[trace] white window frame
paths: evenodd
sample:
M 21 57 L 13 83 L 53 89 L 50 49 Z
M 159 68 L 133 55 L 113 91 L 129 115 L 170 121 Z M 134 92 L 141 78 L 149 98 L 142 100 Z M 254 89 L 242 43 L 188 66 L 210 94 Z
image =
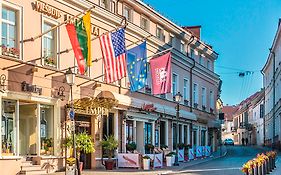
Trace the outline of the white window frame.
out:
M 215 106 L 215 102 L 214 93 L 213 89 L 210 89 L 209 93 L 210 101 L 210 109 L 211 107 L 214 111 L 215 108 L 214 104 Z
M 182 53 L 186 53 L 185 49 L 185 45 L 184 41 L 181 41 L 180 46 L 180 50 Z
M 20 53 L 19 54 L 19 58 L 16 58 L 22 60 L 23 58 L 23 43 L 21 42 L 19 42 L 23 40 L 23 16 L 22 18 L 23 11 L 23 7 L 19 6 L 16 4 L 9 2 L 0 0 L 0 7 L 1 11 L 0 16 L 0 25 L 1 23 L 0 32 L 1 37 L 0 40 L 0 45 L 2 45 L 2 10 L 3 6 L 4 6 L 13 10 L 16 11 L 16 39 L 15 44 L 17 48 L 18 48 Z M 0 46 L 0 52 L 2 55 L 2 49 Z
M 54 42 L 55 40 L 54 52 L 56 60 L 56 64 L 57 63 L 54 67 L 54 68 L 58 68 L 60 67 L 60 63 L 59 60 L 60 54 L 57 54 L 60 49 L 59 47 L 60 45 L 59 41 L 60 36 L 59 32 L 59 28 L 57 28 L 53 30 L 54 34 Z M 55 21 L 48 17 L 42 15 L 41 31 L 44 32 L 44 24 L 47 23 L 53 25 L 55 25 L 53 26 L 60 24 L 56 21 Z M 44 34 L 41 39 L 41 53 L 42 61 L 42 65 L 45 65 L 44 58 Z
M 122 11 L 123 16 L 125 16 L 126 17 L 124 13 L 126 8 L 127 10 L 128 8 L 128 15 L 129 15 L 127 20 L 130 22 L 133 22 L 133 9 L 129 6 L 127 4 L 123 4 L 123 13 Z
M 156 37 L 160 40 L 164 42 L 165 42 L 165 38 L 164 29 L 162 26 L 158 25 L 156 27 Z M 161 32 L 160 31 L 160 35 L 159 37 L 157 32 L 159 28 Z
M 149 32 L 150 26 L 150 22 L 148 18 L 149 17 L 147 17 L 144 15 L 140 15 L 140 27 L 144 30 Z M 143 24 L 142 23 L 142 19 L 145 19 L 147 22 L 147 26 L 142 26 Z
M 112 0 L 104 0 L 106 1 L 107 1 L 108 5 L 108 9 L 106 6 L 102 6 L 103 3 L 102 2 L 103 0 L 99 0 L 99 3 L 100 7 L 101 7 L 107 10 L 111 11 L 112 9 L 112 5 L 111 7 L 112 3 L 111 4 Z
M 207 88 L 203 86 L 201 88 L 201 94 L 202 106 L 208 107 L 206 106 L 207 104 Z M 204 88 L 205 92 L 203 94 L 203 90 Z
M 193 103 L 196 103 L 199 105 L 198 98 L 198 94 L 199 96 L 198 90 L 199 88 L 197 87 L 199 87 L 197 83 L 193 83 L 193 88 L 192 86 L 193 90 L 193 95 L 192 93 L 193 97 L 193 101 L 194 99 Z M 194 85 L 196 85 L 196 89 L 195 90 Z M 195 104 L 191 104 L 193 105 Z
M 189 79 L 185 78 L 184 77 L 183 86 L 183 98 L 184 100 L 188 100 L 189 102 L 189 88 L 190 90 L 189 85 Z M 185 80 L 187 82 L 187 86 L 185 86 Z M 186 90 L 186 95 L 185 93 Z
M 174 97 L 175 96 L 178 91 L 179 93 L 179 75 L 177 73 L 173 72 L 172 75 L 172 96 Z M 174 93 L 174 89 L 173 84 L 174 84 L 173 80 L 173 76 L 176 75 L 176 80 L 175 84 L 176 88 L 175 95 Z

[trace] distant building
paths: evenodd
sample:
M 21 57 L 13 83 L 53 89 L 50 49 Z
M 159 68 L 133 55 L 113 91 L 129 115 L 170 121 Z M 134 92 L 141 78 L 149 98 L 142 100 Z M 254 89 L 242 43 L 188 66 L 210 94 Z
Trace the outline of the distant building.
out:
M 232 133 L 236 131 L 234 127 L 232 126 L 234 126 L 233 122 L 233 118 L 234 114 L 238 108 L 237 106 L 223 106 L 222 111 L 224 114 L 224 123 L 222 125 L 222 140 L 224 140 L 228 138 L 230 138 L 234 139 L 234 134 Z

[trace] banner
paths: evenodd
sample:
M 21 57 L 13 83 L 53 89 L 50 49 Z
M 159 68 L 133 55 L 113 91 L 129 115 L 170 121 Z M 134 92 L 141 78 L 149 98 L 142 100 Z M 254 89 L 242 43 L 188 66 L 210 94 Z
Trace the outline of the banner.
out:
M 210 156 L 211 154 L 211 147 L 209 146 L 205 146 L 205 156 Z
M 153 161 L 154 163 L 154 167 L 157 168 L 162 168 L 163 166 L 163 154 L 161 153 L 159 154 L 154 154 L 156 155 L 152 154 L 145 154 L 150 157 L 151 160 L 155 160 Z
M 201 146 L 197 146 L 196 149 L 196 155 L 197 159 L 198 157 L 202 157 L 203 155 L 203 147 Z
M 140 167 L 139 162 L 139 154 L 121 153 L 119 153 L 117 157 L 118 159 L 118 167 L 122 167 L 126 168 L 124 167 L 134 168 L 138 168 Z
M 188 155 L 189 160 L 193 160 L 195 158 L 194 151 L 192 148 L 190 150 L 189 148 Z
M 178 161 L 184 161 L 184 149 L 179 149 L 178 154 Z
M 152 92 L 154 95 L 161 94 L 170 93 L 171 91 L 171 52 L 166 53 L 166 54 L 156 58 L 151 59 L 150 62 L 151 69 L 152 85 Z

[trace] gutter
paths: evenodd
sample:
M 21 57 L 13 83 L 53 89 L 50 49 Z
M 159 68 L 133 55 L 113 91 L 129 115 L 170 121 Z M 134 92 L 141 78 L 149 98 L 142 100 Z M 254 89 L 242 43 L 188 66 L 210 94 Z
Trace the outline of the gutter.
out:
M 187 45 L 187 57 L 191 59 L 193 62 L 193 64 L 191 68 L 190 69 L 190 89 L 189 87 L 190 91 L 190 112 L 194 111 L 193 110 L 192 105 L 193 104 L 192 101 L 193 103 L 192 90 L 192 82 L 193 84 L 192 77 L 192 73 L 193 69 L 195 66 L 195 59 L 189 56 L 189 53 L 188 48 L 190 44 L 194 41 L 194 36 L 191 36 L 191 37 Z
M 263 97 L 263 110 L 262 108 L 263 112 L 263 144 L 265 147 L 265 139 L 266 141 L 265 134 L 265 92 L 264 81 L 263 83 L 263 87 L 264 89 L 263 94 L 264 92 Z M 263 71 L 262 70 L 260 71 L 263 76 L 263 79 L 265 75 Z

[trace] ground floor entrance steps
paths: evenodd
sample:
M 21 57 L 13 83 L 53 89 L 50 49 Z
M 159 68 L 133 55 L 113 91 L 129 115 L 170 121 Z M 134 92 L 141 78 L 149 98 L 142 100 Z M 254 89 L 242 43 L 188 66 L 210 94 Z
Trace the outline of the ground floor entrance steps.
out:
M 32 161 L 28 158 L 24 158 L 23 160 L 22 158 L 21 168 L 21 172 L 20 170 L 19 175 L 42 175 L 47 174 L 46 171 L 46 170 L 41 169 L 41 165 L 34 165 Z

